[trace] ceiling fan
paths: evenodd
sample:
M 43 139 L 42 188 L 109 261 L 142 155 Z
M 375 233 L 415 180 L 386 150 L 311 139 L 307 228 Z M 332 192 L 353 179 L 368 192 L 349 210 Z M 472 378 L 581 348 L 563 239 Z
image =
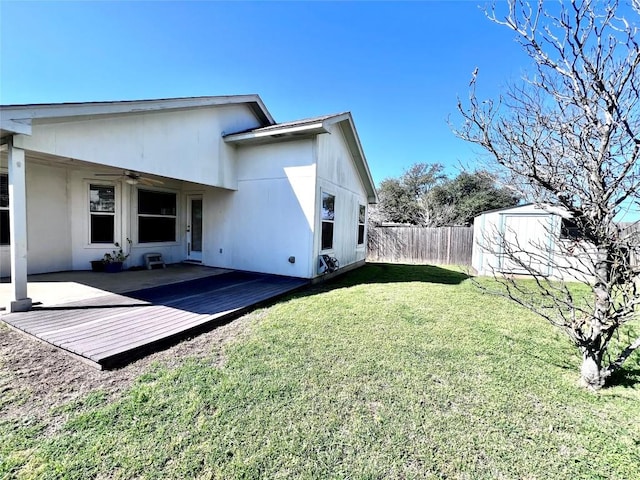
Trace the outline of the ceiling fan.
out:
M 138 172 L 127 170 L 125 170 L 121 173 L 96 173 L 95 176 L 99 176 L 122 177 L 125 181 L 125 182 L 131 185 L 142 184 L 151 186 L 154 185 L 161 185 L 165 183 L 163 181 L 143 176 Z

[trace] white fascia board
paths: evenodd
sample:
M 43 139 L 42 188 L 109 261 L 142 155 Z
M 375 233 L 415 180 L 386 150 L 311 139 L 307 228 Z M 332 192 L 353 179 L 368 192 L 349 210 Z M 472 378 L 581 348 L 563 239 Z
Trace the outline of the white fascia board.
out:
M 236 96 L 221 96 L 167 99 L 149 100 L 102 102 L 29 105 L 0 106 L 0 113 L 4 124 L 5 118 L 14 121 L 19 121 L 35 119 L 57 118 L 109 114 L 136 113 L 158 111 L 170 109 L 184 109 L 200 107 L 236 104 L 256 104 L 268 123 L 274 125 L 275 121 L 258 95 L 240 95 Z
M 337 123 L 350 119 L 350 114 L 348 112 L 337 115 L 328 118 L 323 121 L 323 125 L 331 125 L 335 123 Z
M 31 135 L 32 132 L 31 121 L 26 119 L 24 120 L 17 120 L 13 119 L 2 114 L 0 118 L 0 131 L 2 132 L 2 136 L 5 136 L 5 133 L 14 134 L 20 134 Z
M 235 134 L 230 134 L 223 137 L 225 142 L 230 143 L 245 143 L 270 137 L 274 137 L 275 140 L 284 135 L 303 134 L 313 134 L 328 133 L 322 122 L 307 125 L 287 127 L 280 129 L 275 128 L 263 131 L 253 131 Z
M 373 204 L 378 203 L 378 197 L 370 170 L 356 129 L 351 115 L 347 113 L 339 116 L 345 118 L 336 121 L 345 122 L 341 126 L 353 155 L 357 169 L 360 174 L 368 192 L 368 203 Z

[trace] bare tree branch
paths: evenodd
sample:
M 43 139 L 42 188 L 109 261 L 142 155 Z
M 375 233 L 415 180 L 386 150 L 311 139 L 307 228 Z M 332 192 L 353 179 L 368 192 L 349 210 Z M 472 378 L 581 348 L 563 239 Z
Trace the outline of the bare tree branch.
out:
M 640 48 L 637 38 L 640 19 L 640 0 L 629 3 L 574 0 L 551 5 L 523 0 L 509 0 L 507 4 L 496 4 L 485 13 L 490 21 L 510 29 L 533 63 L 533 71 L 520 84 L 513 84 L 496 100 L 478 100 L 475 85 L 482 80 L 479 75 L 471 84 L 468 102 L 459 101 L 457 106 L 464 123 L 453 131 L 461 138 L 484 148 L 492 159 L 491 166 L 502 174 L 506 183 L 543 208 L 553 207 L 555 215 L 573 223 L 581 235 L 574 241 L 555 242 L 552 253 L 547 246 L 530 242 L 519 243 L 515 232 L 493 232 L 483 243 L 484 248 L 509 262 L 510 267 L 535 279 L 532 287 L 507 274 L 503 264 L 493 272 L 502 289 L 498 292 L 535 312 L 566 332 L 583 355 L 582 382 L 592 388 L 600 388 L 610 376 L 638 347 L 637 339 L 606 365 L 611 341 L 621 327 L 638 318 L 640 274 L 640 236 L 620 229 L 616 221 L 622 212 L 640 213 Z M 580 281 L 589 287 L 589 298 L 579 298 L 566 280 Z M 559 235 L 559 225 L 548 227 L 548 235 Z

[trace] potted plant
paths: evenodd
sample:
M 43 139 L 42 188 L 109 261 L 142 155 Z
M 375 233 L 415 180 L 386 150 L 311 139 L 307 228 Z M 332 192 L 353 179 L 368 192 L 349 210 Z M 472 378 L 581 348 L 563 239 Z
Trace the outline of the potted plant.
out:
M 117 242 L 113 245 L 117 248 L 109 252 L 105 253 L 102 260 L 91 262 L 93 271 L 104 271 L 110 273 L 121 272 L 123 264 L 129 256 L 129 252 L 125 254 L 121 245 Z M 131 240 L 127 238 L 127 241 L 130 246 Z M 102 269 L 100 270 L 99 262 L 102 264 Z

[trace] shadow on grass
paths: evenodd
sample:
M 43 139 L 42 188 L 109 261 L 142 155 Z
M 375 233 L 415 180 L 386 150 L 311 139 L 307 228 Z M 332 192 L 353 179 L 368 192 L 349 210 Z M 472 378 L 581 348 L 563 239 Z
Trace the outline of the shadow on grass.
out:
M 361 284 L 372 284 L 418 282 L 452 285 L 458 285 L 471 277 L 463 272 L 431 265 L 392 264 L 384 263 L 367 263 L 365 266 L 330 281 L 326 284 L 338 287 L 351 286 Z
M 611 376 L 607 381 L 605 387 L 613 387 L 618 386 L 628 388 L 634 388 L 640 385 L 640 367 L 627 366 L 629 367 L 623 367 L 619 370 L 612 374 Z
M 576 365 L 569 360 L 570 357 L 563 361 L 561 360 L 553 361 L 548 358 L 548 356 L 535 353 L 530 352 L 532 351 L 523 351 L 524 355 L 537 360 L 540 362 L 550 366 L 553 366 L 560 369 L 568 371 L 576 371 Z M 517 341 L 512 337 L 510 337 L 512 341 Z
M 458 285 L 472 277 L 463 272 L 431 265 L 396 264 L 384 263 L 368 263 L 363 266 L 322 282 L 302 288 L 283 297 L 285 301 L 295 298 L 307 297 L 334 290 L 362 285 L 418 282 L 448 285 Z

